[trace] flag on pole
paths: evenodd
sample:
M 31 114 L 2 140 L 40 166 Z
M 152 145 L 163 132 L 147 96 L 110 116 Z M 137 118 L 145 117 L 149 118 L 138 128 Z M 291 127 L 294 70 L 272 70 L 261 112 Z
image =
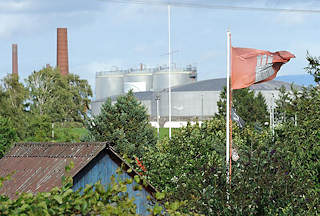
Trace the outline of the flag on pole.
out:
M 254 84 L 259 83 L 265 82 L 271 80 L 275 78 L 282 65 L 288 62 L 292 58 L 296 58 L 293 54 L 287 51 L 269 52 L 269 51 L 247 48 L 242 48 L 232 47 L 231 55 L 232 60 L 231 81 L 231 89 L 239 89 L 248 87 Z

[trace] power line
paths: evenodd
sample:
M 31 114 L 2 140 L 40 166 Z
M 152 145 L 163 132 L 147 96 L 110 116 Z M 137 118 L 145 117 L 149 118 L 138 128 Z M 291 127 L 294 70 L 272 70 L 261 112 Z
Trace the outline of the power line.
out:
M 277 12 L 296 13 L 315 14 L 319 14 L 320 10 L 300 9 L 275 8 L 251 7 L 234 6 L 220 5 L 204 4 L 185 2 L 169 1 L 165 1 L 143 0 L 100 0 L 103 1 L 111 2 L 115 3 L 136 4 L 151 5 L 166 6 L 170 4 L 171 6 L 178 7 L 199 8 L 205 9 L 226 10 L 230 10 L 249 11 L 253 11 L 272 12 Z

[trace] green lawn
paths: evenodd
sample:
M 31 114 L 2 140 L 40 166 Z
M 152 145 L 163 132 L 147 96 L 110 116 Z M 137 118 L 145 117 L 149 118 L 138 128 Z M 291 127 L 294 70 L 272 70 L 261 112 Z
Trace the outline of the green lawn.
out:
M 160 128 L 160 139 L 163 139 L 165 137 L 169 137 L 169 128 Z M 175 132 L 179 130 L 179 128 L 172 128 L 172 134 L 176 133 Z M 157 132 L 157 129 L 156 130 Z
M 55 134 L 54 142 L 80 142 L 81 138 L 87 135 L 88 135 L 88 130 L 85 128 L 55 128 L 54 132 Z

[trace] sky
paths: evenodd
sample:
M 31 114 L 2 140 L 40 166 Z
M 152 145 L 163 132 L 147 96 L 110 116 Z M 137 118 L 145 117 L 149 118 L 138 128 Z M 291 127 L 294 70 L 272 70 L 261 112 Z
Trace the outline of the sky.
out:
M 152 4 L 120 3 L 108 0 L 0 0 L 0 79 L 11 72 L 11 44 L 18 43 L 19 75 L 22 81 L 30 75 L 34 70 L 38 71 L 47 64 L 56 66 L 56 27 L 68 27 L 69 53 L 69 72 L 79 75 L 83 79 L 87 79 L 94 90 L 95 72 L 104 70 L 136 68 L 142 63 L 148 67 L 164 65 L 168 64 L 168 15 L 166 6 Z M 223 10 L 201 8 L 179 7 L 173 6 L 171 10 L 171 45 L 173 52 L 173 61 L 177 66 L 182 67 L 191 64 L 198 68 L 198 80 L 226 77 L 226 33 L 228 29 L 232 32 L 232 46 L 262 49 L 271 51 L 288 50 L 297 56 L 281 68 L 279 75 L 304 74 L 307 63 L 305 59 L 307 51 L 314 56 L 320 56 L 320 45 L 319 41 L 320 25 L 319 21 L 320 13 L 300 13 Z M 222 5 L 248 7 L 254 7 L 320 10 L 320 5 L 314 0 L 268 0 L 255 1 L 243 0 L 222 0 L 218 1 L 208 0 L 174 0 L 179 3 L 191 3 L 211 5 Z M 158 1 L 162 0 L 144 0 L 144 2 Z

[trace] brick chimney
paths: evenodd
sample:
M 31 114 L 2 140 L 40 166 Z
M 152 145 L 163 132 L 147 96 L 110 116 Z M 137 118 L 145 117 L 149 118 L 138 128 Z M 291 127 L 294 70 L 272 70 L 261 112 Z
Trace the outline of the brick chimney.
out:
M 12 74 L 14 74 L 18 75 L 18 57 L 17 48 L 17 44 L 12 44 Z
M 57 28 L 57 67 L 59 68 L 62 75 L 65 75 L 69 73 L 68 60 L 68 45 L 67 32 L 67 28 Z

